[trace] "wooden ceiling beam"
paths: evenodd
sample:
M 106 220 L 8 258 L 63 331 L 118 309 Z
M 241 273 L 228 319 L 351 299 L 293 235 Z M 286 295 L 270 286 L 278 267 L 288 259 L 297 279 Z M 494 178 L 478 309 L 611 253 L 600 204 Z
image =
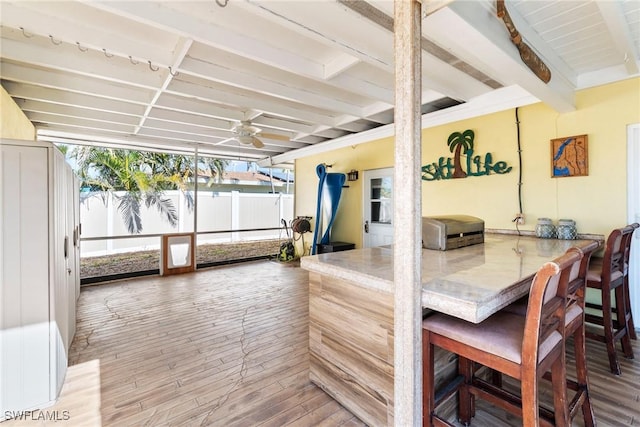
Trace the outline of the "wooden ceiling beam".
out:
M 2 71 L 2 79 L 29 85 L 35 85 L 58 90 L 98 97 L 117 100 L 128 103 L 147 104 L 152 97 L 153 91 L 149 89 L 124 85 L 118 85 L 107 81 L 95 79 L 89 76 L 75 74 L 62 70 L 47 70 L 26 66 L 20 63 L 15 63 L 0 61 L 0 67 Z
M 481 69 L 507 85 L 519 85 L 540 100 L 560 112 L 575 111 L 575 76 L 567 76 L 559 70 L 564 68 L 560 60 L 550 60 L 544 55 L 539 55 L 551 71 L 551 81 L 547 84 L 541 81 L 523 62 L 518 51 L 509 38 L 509 34 L 502 21 L 495 16 L 495 11 L 480 2 L 455 2 L 425 18 L 425 26 L 429 27 L 431 36 L 438 44 L 445 45 L 457 56 Z M 518 29 L 526 39 L 527 33 L 526 26 L 520 25 Z M 528 42 L 538 53 L 543 46 Z M 455 32 L 450 31 L 455 28 Z
M 307 59 L 261 40 L 245 35 L 240 28 L 236 31 L 201 20 L 156 2 L 106 2 L 92 2 L 94 7 L 168 31 L 184 36 L 188 36 L 201 43 L 228 51 L 280 69 L 320 79 L 324 77 L 324 70 L 322 64 Z M 220 14 L 226 11 L 220 8 Z
M 608 30 L 611 35 L 620 55 L 621 62 L 623 63 L 628 74 L 631 75 L 637 74 L 640 70 L 638 64 L 639 60 L 633 38 L 629 30 L 629 24 L 627 23 L 621 3 L 616 1 L 600 1 L 596 3 L 603 17 Z
M 180 72 L 206 80 L 214 81 L 226 85 L 263 94 L 288 101 L 310 105 L 316 108 L 336 111 L 346 114 L 357 115 L 361 114 L 361 106 L 321 95 L 304 88 L 295 87 L 291 83 L 265 78 L 259 75 L 246 73 L 230 68 L 226 65 L 210 63 L 187 57 L 181 67 Z M 251 108 L 260 108 L 256 106 Z
M 37 100 L 56 104 L 74 106 L 100 111 L 112 112 L 140 116 L 144 113 L 144 105 L 125 102 L 124 101 L 98 97 L 80 93 L 76 93 L 64 90 L 50 88 L 34 85 L 5 81 L 3 85 L 13 98 L 21 98 L 31 100 Z
M 79 75 L 98 79 L 123 85 L 155 90 L 161 86 L 164 76 L 168 73 L 168 69 L 159 68 L 154 72 L 148 64 L 133 64 L 127 59 L 117 57 L 106 58 L 102 52 L 96 52 L 91 50 L 84 52 L 80 50 L 78 46 L 62 43 L 58 45 L 29 43 L 2 37 L 2 57 L 6 60 L 34 65 L 54 70 L 63 71 L 73 75 Z
M 78 42 L 83 46 L 104 54 L 104 48 L 107 55 L 115 55 L 125 59 L 130 56 L 139 61 L 150 61 L 154 64 L 170 65 L 171 49 L 161 48 L 167 44 L 174 45 L 178 38 L 175 34 L 157 31 L 151 27 L 141 30 L 111 15 L 99 11 L 88 5 L 78 2 L 68 2 L 62 7 L 56 2 L 2 2 L 2 19 L 4 27 L 24 28 L 27 34 L 48 38 L 52 36 L 54 40 L 74 45 Z

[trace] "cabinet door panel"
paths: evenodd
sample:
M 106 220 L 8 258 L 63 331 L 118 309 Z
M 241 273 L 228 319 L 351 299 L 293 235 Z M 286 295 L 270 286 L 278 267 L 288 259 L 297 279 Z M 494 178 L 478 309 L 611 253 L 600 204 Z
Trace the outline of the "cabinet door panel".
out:
M 0 164 L 0 226 L 0 273 L 0 379 L 0 413 L 15 408 L 24 408 L 49 401 L 49 225 L 48 148 L 1 145 Z
M 51 304 L 51 316 L 54 321 L 51 325 L 52 358 L 54 375 L 51 392 L 57 396 L 63 383 L 67 365 L 67 348 L 69 347 L 71 338 L 70 333 L 70 294 L 68 274 L 72 245 L 67 230 L 67 200 L 69 196 L 67 186 L 67 166 L 63 156 L 58 150 L 54 149 L 52 160 L 54 170 L 53 177 L 54 210 L 53 219 L 53 254 L 54 260 L 52 265 L 53 271 L 53 282 Z

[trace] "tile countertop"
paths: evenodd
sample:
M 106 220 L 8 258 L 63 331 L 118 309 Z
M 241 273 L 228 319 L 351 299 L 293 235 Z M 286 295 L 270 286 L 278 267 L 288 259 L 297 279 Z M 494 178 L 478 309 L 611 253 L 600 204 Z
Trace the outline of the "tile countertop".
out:
M 531 278 L 543 263 L 552 260 L 563 253 L 571 246 L 583 246 L 594 240 L 602 240 L 596 236 L 575 240 L 540 239 L 536 237 L 494 233 L 486 233 L 484 243 L 446 251 L 422 249 L 422 306 L 476 323 L 480 322 L 500 309 L 528 293 Z M 301 258 L 301 267 L 312 272 L 349 281 L 361 286 L 387 293 L 393 292 L 393 250 L 391 246 L 387 246 L 316 255 Z

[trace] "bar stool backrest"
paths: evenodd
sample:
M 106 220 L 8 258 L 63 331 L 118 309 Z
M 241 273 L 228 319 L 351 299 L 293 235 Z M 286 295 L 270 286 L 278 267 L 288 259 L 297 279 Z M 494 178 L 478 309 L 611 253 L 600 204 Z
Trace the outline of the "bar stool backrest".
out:
M 626 235 L 625 240 L 623 244 L 625 248 L 624 264 L 625 272 L 625 276 L 628 275 L 628 271 L 630 260 L 630 256 L 633 236 L 635 229 L 639 228 L 640 224 L 636 223 L 633 223 L 624 228 L 630 227 L 632 229 L 631 232 Z
M 545 263 L 537 272 L 532 283 L 529 298 L 529 302 L 525 324 L 525 331 L 522 350 L 524 365 L 526 354 L 535 355 L 534 363 L 538 364 L 538 351 L 536 347 L 543 343 L 550 337 L 557 334 L 564 338 L 566 303 L 569 286 L 569 282 L 579 276 L 580 266 L 583 255 L 581 251 L 572 249 L 553 261 Z M 538 331 L 537 337 L 533 338 L 531 334 L 526 331 Z
M 603 281 L 610 281 L 612 285 L 624 279 L 628 272 L 628 268 L 631 240 L 635 228 L 628 224 L 627 226 L 613 230 L 609 235 L 606 242 L 601 275 Z
M 590 259 L 593 253 L 600 245 L 595 241 L 590 244 L 582 248 L 573 247 L 568 250 L 580 252 L 583 256 L 581 262 L 573 265 L 569 279 L 567 294 L 567 316 L 572 311 L 574 304 L 579 311 L 581 316 L 585 308 L 585 296 L 586 280 Z M 569 333 L 574 332 L 570 330 Z

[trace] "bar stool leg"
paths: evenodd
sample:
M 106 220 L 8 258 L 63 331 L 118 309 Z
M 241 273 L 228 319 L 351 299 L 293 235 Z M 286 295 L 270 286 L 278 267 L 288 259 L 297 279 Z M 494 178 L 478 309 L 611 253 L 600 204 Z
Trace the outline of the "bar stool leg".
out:
M 634 324 L 633 319 L 631 312 L 628 314 L 630 314 L 628 324 L 629 334 L 631 339 L 636 340 L 637 340 L 637 335 Z
M 634 325 L 630 301 L 630 296 L 629 283 L 628 276 L 626 276 L 624 286 L 624 292 L 626 304 L 625 309 L 625 318 L 627 327 L 627 331 L 629 335 L 630 339 L 637 340 L 637 336 Z
M 474 363 L 468 359 L 458 356 L 458 370 L 459 374 L 464 376 L 464 383 L 459 390 L 458 397 L 459 421 L 465 425 L 469 425 L 472 417 L 475 411 L 475 405 L 473 396 L 469 392 L 468 385 L 470 385 L 473 380 L 474 367 Z
M 611 289 L 607 286 L 603 286 L 602 291 L 602 301 L 603 323 L 605 339 L 611 372 L 617 375 L 621 374 L 619 363 L 617 358 L 613 333 L 613 325 L 611 299 Z
M 637 335 L 634 324 L 633 318 L 630 301 L 630 294 L 628 280 L 625 284 L 625 299 L 627 303 L 627 314 L 626 312 L 627 320 L 627 330 L 630 338 L 637 341 Z
M 574 333 L 574 348 L 576 368 L 577 392 L 584 394 L 583 398 L 584 400 L 581 406 L 584 420 L 585 427 L 595 427 L 596 422 L 590 397 L 590 389 L 588 381 L 588 376 L 586 360 L 585 327 L 584 322 Z
M 633 359 L 634 355 L 630 340 L 630 334 L 628 330 L 628 311 L 628 301 L 625 294 L 624 283 L 615 289 L 616 309 L 616 329 L 615 329 L 620 337 L 623 352 L 626 358 Z
M 435 384 L 434 361 L 434 345 L 429 342 L 428 335 L 429 334 L 423 333 L 423 413 L 423 427 L 432 426 L 432 414 L 435 403 Z
M 552 366 L 551 370 L 554 401 L 554 413 L 556 426 L 570 426 L 570 420 L 568 408 L 566 374 L 566 367 L 564 353 Z

